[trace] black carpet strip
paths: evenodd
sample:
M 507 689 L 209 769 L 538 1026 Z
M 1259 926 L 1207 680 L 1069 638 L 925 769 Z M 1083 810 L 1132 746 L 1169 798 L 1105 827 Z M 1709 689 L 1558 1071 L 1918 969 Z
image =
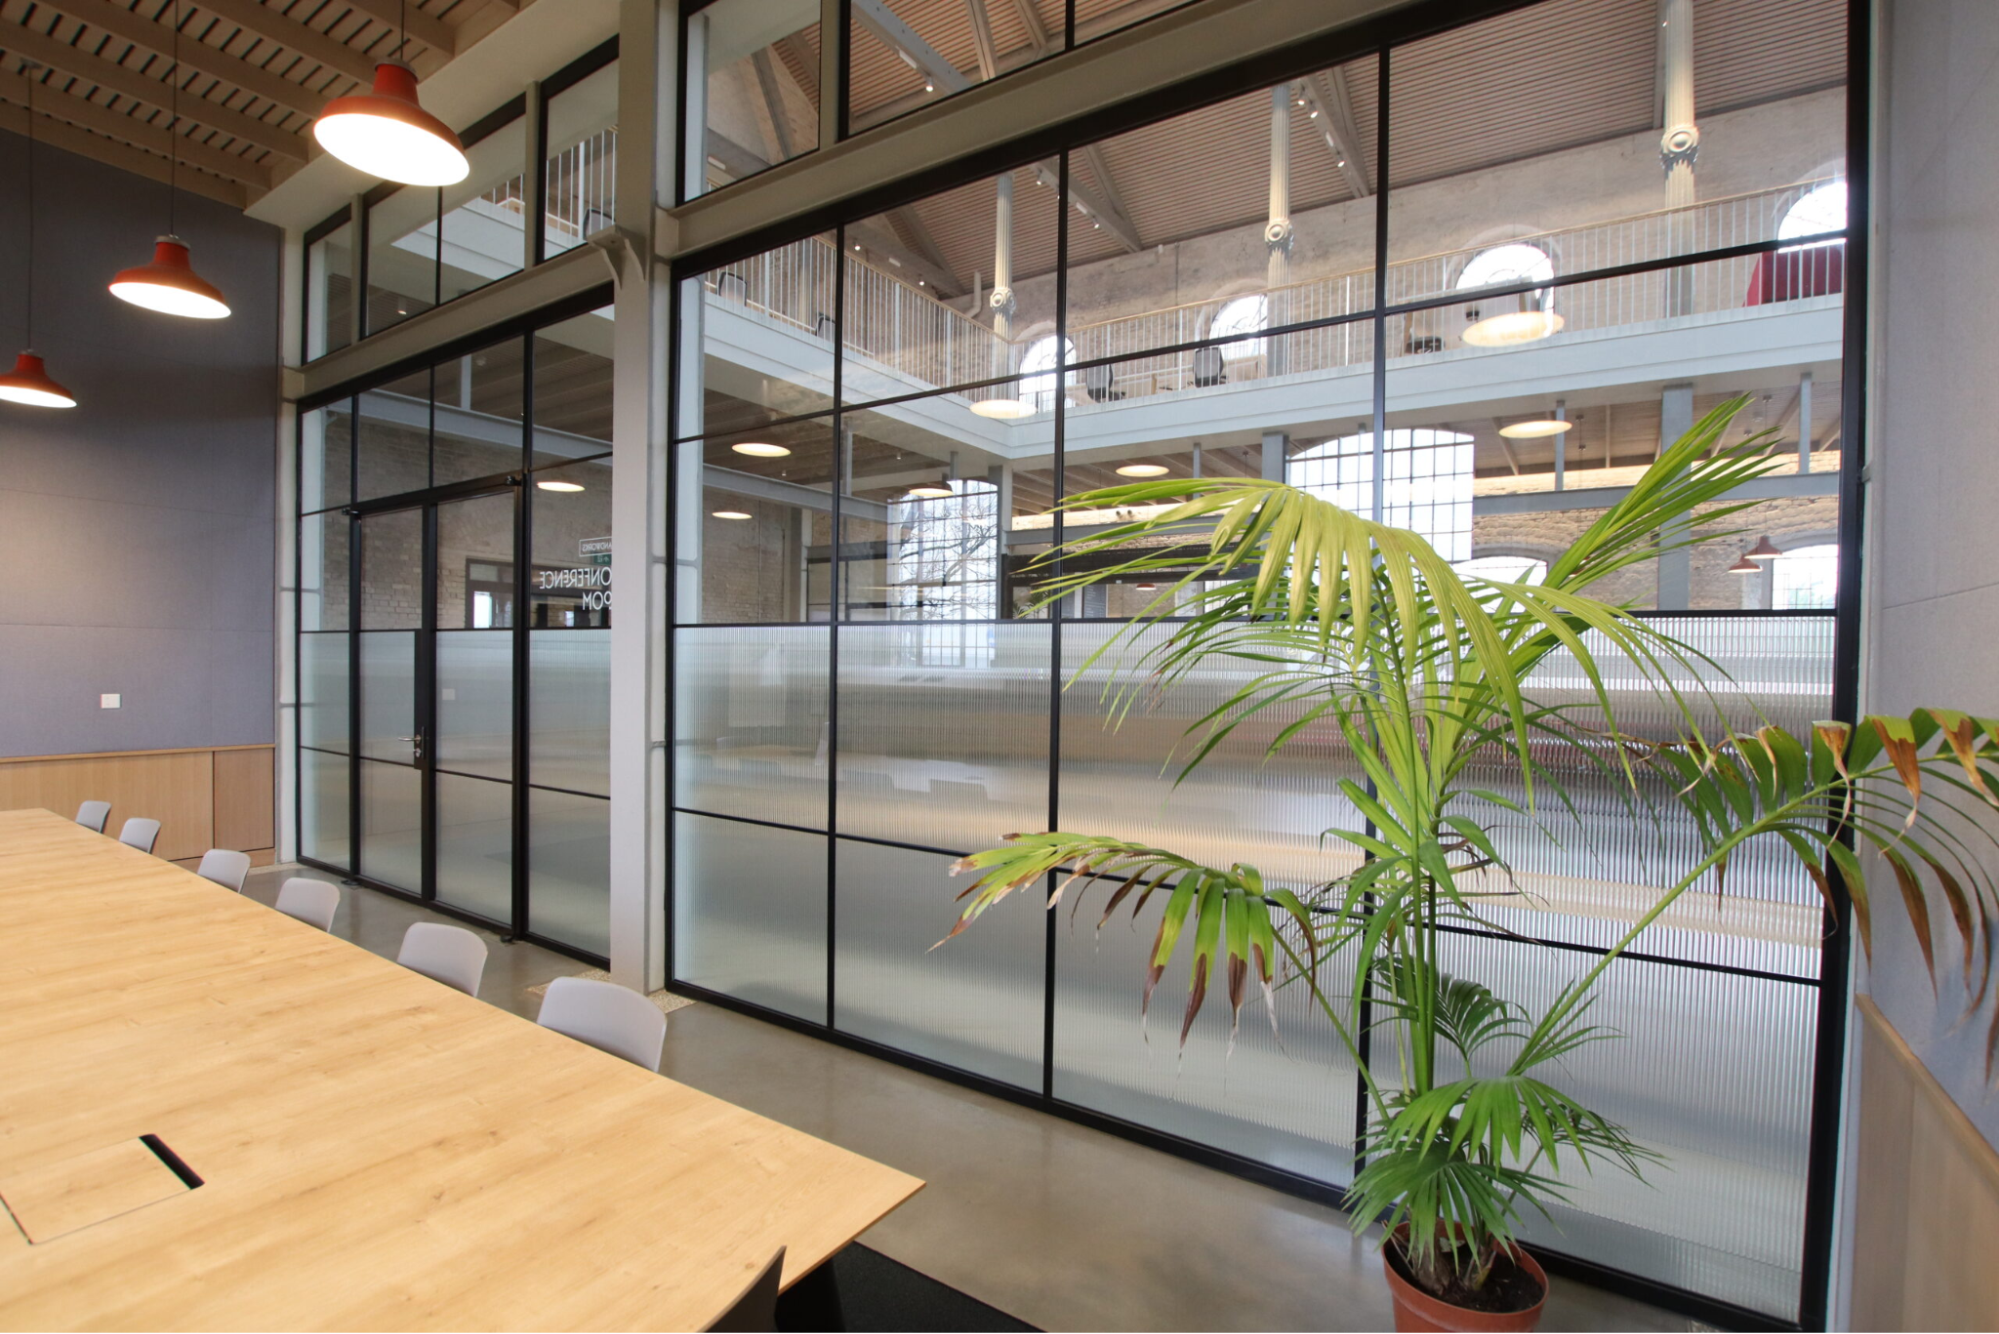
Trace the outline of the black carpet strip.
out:
M 848 1246 L 779 1299 L 776 1322 L 780 1331 L 853 1331 L 858 1332 L 923 1331 L 1032 1331 L 1036 1328 L 856 1242 Z

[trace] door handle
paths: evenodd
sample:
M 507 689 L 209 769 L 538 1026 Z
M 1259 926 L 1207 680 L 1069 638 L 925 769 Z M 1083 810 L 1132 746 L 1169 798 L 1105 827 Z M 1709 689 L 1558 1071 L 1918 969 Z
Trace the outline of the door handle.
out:
M 424 741 L 424 733 L 420 731 L 413 736 L 397 737 L 398 740 L 412 743 L 412 763 L 420 765 L 423 759 Z

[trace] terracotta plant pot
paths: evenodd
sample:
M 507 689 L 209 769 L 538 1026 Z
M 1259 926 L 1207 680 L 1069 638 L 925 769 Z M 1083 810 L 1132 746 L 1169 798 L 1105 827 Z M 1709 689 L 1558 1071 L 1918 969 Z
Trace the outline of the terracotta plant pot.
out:
M 1402 1334 L 1428 1334 L 1439 1331 L 1465 1331 L 1480 1334 L 1509 1334 L 1537 1330 L 1549 1288 L 1544 1270 L 1524 1248 L 1516 1247 L 1514 1254 L 1517 1264 L 1540 1285 L 1541 1297 L 1528 1309 L 1504 1313 L 1485 1312 L 1457 1306 L 1431 1296 L 1402 1275 L 1391 1261 L 1388 1246 L 1382 1248 L 1383 1265 L 1393 1304 L 1396 1331 Z M 1399 1240 L 1404 1230 L 1398 1229 Z

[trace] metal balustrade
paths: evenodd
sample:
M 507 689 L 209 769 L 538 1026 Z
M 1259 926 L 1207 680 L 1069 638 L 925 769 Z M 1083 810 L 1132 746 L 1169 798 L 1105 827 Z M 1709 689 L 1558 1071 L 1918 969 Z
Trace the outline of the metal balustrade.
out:
M 1768 302 L 1839 294 L 1841 283 L 1839 243 L 1692 264 L 1687 267 L 1497 296 L 1463 288 L 1462 300 L 1388 316 L 1390 357 L 1419 357 L 1464 348 L 1463 331 L 1480 318 L 1528 308 L 1558 315 L 1564 335 L 1633 327 L 1676 318 L 1710 317 Z M 1072 402 L 1128 400 L 1284 375 L 1323 374 L 1373 364 L 1373 322 L 1364 318 L 1291 333 L 1243 339 L 1211 349 L 1152 352 L 1209 338 L 1213 319 L 1230 298 L 1216 297 L 1073 327 L 1066 331 L 1078 363 L 1121 357 L 1102 374 L 1072 371 L 1065 376 Z M 1807 194 L 1840 178 L 1828 178 L 1408 259 L 1391 264 L 1385 286 L 1391 308 L 1461 294 L 1456 284 L 1473 258 L 1499 244 L 1532 246 L 1546 252 L 1556 275 L 1592 272 L 1774 240 L 1787 211 Z M 1004 342 L 987 326 L 937 299 L 928 289 L 847 254 L 843 337 L 847 355 L 910 383 L 896 392 L 961 385 L 1016 372 L 1025 351 L 1048 334 Z M 702 280 L 709 293 L 826 340 L 832 338 L 834 243 L 810 238 L 710 272 Z M 1371 267 L 1295 283 L 1266 293 L 1268 322 L 1274 326 L 1364 316 L 1372 309 L 1376 277 Z M 1052 409 L 1055 385 L 1050 371 L 1021 395 L 1041 411 Z

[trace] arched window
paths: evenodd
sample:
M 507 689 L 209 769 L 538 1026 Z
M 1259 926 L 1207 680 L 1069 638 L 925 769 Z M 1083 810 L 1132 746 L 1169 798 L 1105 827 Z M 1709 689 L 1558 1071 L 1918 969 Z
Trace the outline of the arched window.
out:
M 1836 180 L 1811 189 L 1791 205 L 1780 222 L 1778 229 L 1778 239 L 1785 240 L 1843 230 L 1847 223 L 1847 186 L 1844 180 Z M 1814 246 L 1838 244 L 1837 240 L 1812 242 L 1809 246 L 1784 247 L 1785 251 L 1810 249 Z
M 1464 267 L 1455 284 L 1455 289 L 1461 291 L 1482 287 L 1552 280 L 1554 273 L 1553 261 L 1546 251 L 1535 245 L 1517 242 L 1504 244 L 1479 252 Z
M 1209 336 L 1215 338 L 1229 337 L 1261 331 L 1267 327 L 1267 303 L 1265 295 L 1258 293 L 1234 298 L 1224 303 L 1210 324 Z M 1220 351 L 1225 360 L 1234 361 L 1262 355 L 1266 341 L 1259 336 L 1221 345 Z
M 1020 396 L 1037 412 L 1052 410 L 1057 389 L 1054 371 L 1057 364 L 1057 338 L 1048 334 L 1030 344 L 1022 358 L 1019 369 L 1024 378 L 1020 382 Z M 1063 364 L 1073 364 L 1077 355 L 1072 341 L 1064 339 L 1062 345 L 1064 351 Z M 1077 372 L 1067 371 L 1063 378 L 1065 384 L 1079 383 Z
M 1545 579 L 1548 567 L 1547 561 L 1528 557 L 1496 555 L 1477 557 L 1454 563 L 1454 569 L 1461 575 L 1501 582 L 1538 584 Z
M 1834 607 L 1837 593 L 1839 548 L 1834 544 L 1821 544 L 1796 548 L 1782 553 L 1772 561 L 1772 608 L 1777 609 L 1830 609 Z

